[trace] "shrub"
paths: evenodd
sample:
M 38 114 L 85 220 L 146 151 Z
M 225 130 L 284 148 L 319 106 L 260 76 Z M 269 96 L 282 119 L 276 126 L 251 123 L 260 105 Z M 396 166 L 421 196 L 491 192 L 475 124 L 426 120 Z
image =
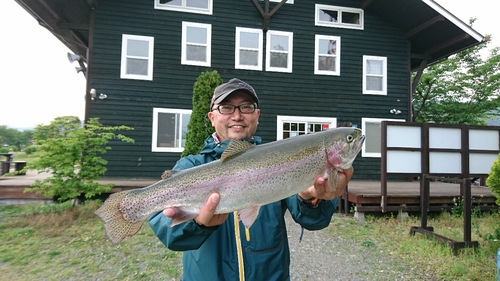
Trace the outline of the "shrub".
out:
M 33 153 L 37 151 L 37 147 L 35 146 L 27 146 L 24 150 L 25 153 L 28 154 L 28 155 Z
M 497 199 L 496 204 L 500 206 L 500 153 L 499 156 L 494 162 L 491 168 L 491 170 L 488 177 L 486 181 L 488 187 L 490 187 L 493 193 Z

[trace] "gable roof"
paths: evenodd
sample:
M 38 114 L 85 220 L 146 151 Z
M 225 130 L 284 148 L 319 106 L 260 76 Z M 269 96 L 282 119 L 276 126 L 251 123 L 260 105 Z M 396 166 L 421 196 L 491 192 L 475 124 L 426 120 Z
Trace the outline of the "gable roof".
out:
M 365 0 L 361 1 L 361 9 L 373 12 L 394 25 L 400 27 L 411 44 L 411 70 L 415 71 L 428 65 L 436 63 L 458 52 L 484 42 L 486 38 L 432 0 Z M 46 28 L 73 52 L 86 59 L 92 21 L 92 11 L 98 8 L 98 0 L 14 0 L 20 5 L 38 21 L 40 25 Z

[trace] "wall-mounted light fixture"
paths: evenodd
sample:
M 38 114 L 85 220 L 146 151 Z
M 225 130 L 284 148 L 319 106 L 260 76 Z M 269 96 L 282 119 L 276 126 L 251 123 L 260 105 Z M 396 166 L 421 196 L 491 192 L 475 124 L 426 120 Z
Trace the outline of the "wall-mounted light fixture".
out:
M 401 111 L 396 109 L 391 109 L 390 112 L 391 113 L 396 115 L 401 114 Z
M 92 88 L 89 93 L 91 100 L 94 101 L 97 96 L 97 93 L 96 89 Z M 98 97 L 102 100 L 107 98 L 107 95 L 103 93 L 100 93 Z
M 95 100 L 96 96 L 96 92 L 97 93 L 95 89 L 93 88 L 92 88 L 89 93 L 92 101 Z

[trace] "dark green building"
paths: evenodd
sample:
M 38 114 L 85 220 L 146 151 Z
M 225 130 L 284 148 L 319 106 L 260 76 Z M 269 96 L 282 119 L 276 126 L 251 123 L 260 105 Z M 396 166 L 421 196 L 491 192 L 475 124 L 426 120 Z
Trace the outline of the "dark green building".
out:
M 74 52 L 85 70 L 87 81 L 86 118 L 98 117 L 104 125 L 126 125 L 136 129 L 126 134 L 136 140 L 135 144 L 112 143 L 112 149 L 104 157 L 109 161 L 107 177 L 159 177 L 164 170 L 171 168 L 181 153 L 192 104 L 193 84 L 203 71 L 217 70 L 225 81 L 237 77 L 253 85 L 261 100 L 261 117 L 257 133 L 266 142 L 334 127 L 343 122 L 350 122 L 363 130 L 367 136 L 365 146 L 355 162 L 357 179 L 380 179 L 380 121 L 385 120 L 411 121 L 412 83 L 419 82 L 411 80 L 412 74 L 457 52 L 483 42 L 485 38 L 431 0 L 325 0 L 321 1 L 297 0 L 280 1 L 276 0 L 121 0 L 47 0 L 43 6 L 37 0 L 15 0 Z

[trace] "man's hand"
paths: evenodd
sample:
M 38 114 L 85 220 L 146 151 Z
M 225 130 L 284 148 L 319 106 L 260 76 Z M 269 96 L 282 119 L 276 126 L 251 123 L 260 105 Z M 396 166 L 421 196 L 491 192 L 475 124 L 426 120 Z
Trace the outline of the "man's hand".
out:
M 220 214 L 214 215 L 215 211 L 220 199 L 220 195 L 217 193 L 212 193 L 208 198 L 205 204 L 196 218 L 194 219 L 197 224 L 202 225 L 208 227 L 219 225 L 223 223 L 227 218 L 229 214 Z M 179 209 L 175 208 L 168 208 L 163 211 L 163 214 L 168 217 L 173 218 L 178 217 L 182 215 Z
M 344 190 L 353 175 L 354 170 L 351 166 L 351 168 L 338 172 L 338 176 L 337 189 L 333 192 L 329 192 L 327 180 L 322 177 L 318 177 L 316 180 L 314 185 L 303 191 L 299 193 L 298 192 L 299 196 L 306 200 L 313 198 L 318 198 L 326 200 L 331 200 L 338 196 L 342 195 L 344 192 Z

